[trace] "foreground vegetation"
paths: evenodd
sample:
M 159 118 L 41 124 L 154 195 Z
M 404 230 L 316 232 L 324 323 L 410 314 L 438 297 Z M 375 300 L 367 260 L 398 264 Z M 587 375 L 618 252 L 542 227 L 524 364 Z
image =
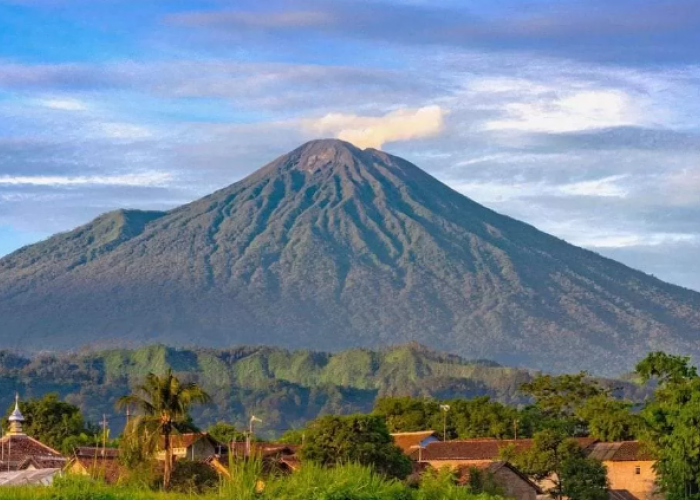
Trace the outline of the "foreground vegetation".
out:
M 254 463 L 234 469 L 232 479 L 221 483 L 211 492 L 196 496 L 201 500 L 312 500 L 316 499 L 331 500 L 495 500 L 501 497 L 488 493 L 478 493 L 465 486 L 457 486 L 451 476 L 445 473 L 426 477 L 419 487 L 413 487 L 403 482 L 389 479 L 373 472 L 371 468 L 353 464 L 327 468 L 310 464 L 291 476 L 274 476 L 260 482 L 260 464 Z M 83 477 L 69 476 L 58 480 L 52 488 L 32 487 L 0 487 L 0 500 L 183 500 L 192 498 L 192 492 L 168 492 L 153 491 L 135 486 L 108 486 Z

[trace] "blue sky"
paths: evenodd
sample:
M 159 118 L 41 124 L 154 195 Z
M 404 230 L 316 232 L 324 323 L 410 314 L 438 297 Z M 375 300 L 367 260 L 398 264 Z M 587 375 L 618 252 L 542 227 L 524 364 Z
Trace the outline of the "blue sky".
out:
M 695 0 L 491 0 L 487 1 L 353 0 L 186 1 L 182 0 L 0 0 L 0 255 L 120 207 L 163 209 L 184 203 L 237 180 L 300 143 L 313 138 L 335 136 L 402 155 L 474 200 L 568 240 L 677 284 L 700 290 L 700 39 L 700 4 Z

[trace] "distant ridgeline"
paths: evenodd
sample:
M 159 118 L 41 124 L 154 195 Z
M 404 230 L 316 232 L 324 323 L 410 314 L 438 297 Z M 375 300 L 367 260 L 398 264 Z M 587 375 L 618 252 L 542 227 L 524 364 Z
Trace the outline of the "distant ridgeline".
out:
M 272 436 L 291 428 L 298 428 L 319 414 L 369 412 L 378 396 L 408 395 L 430 397 L 443 400 L 488 395 L 501 402 L 513 404 L 527 403 L 517 389 L 524 382 L 530 380 L 532 371 L 503 367 L 489 361 L 469 361 L 454 355 L 438 353 L 415 343 L 377 351 L 354 349 L 331 354 L 303 350 L 291 351 L 278 348 L 247 346 L 221 350 L 207 349 L 177 349 L 159 345 L 130 350 L 111 350 L 65 354 L 40 355 L 30 359 L 7 351 L 0 351 L 0 409 L 9 406 L 16 390 L 25 398 L 39 397 L 48 392 L 56 392 L 68 401 L 79 406 L 88 421 L 96 422 L 106 413 L 113 433 L 121 432 L 125 418 L 115 412 L 114 403 L 117 398 L 128 393 L 130 387 L 141 382 L 148 371 L 161 372 L 171 366 L 182 379 L 198 382 L 213 396 L 213 404 L 196 410 L 193 414 L 196 424 L 203 427 L 220 420 L 232 422 L 243 428 L 248 417 L 253 413 L 263 419 L 260 433 Z M 629 399 L 641 400 L 642 390 L 630 382 L 609 380 Z

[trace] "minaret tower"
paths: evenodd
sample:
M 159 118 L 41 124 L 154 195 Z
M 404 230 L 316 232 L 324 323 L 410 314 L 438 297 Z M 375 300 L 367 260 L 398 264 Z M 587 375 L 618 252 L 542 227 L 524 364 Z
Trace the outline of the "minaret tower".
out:
M 17 392 L 15 398 L 16 402 L 14 410 L 8 419 L 9 423 L 9 428 L 8 435 L 23 435 L 22 422 L 26 421 L 19 408 L 19 396 Z

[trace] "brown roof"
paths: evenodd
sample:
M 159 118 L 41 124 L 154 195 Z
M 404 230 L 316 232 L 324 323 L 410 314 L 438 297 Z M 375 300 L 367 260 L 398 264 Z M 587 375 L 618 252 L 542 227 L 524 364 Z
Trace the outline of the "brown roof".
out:
M 37 468 L 62 468 L 66 462 L 66 458 L 56 450 L 42 443 L 35 439 L 23 434 L 17 435 L 7 435 L 0 439 L 0 446 L 2 450 L 0 453 L 0 469 L 5 470 L 22 470 L 32 465 Z
M 538 494 L 542 493 L 541 488 L 522 472 L 510 463 L 503 461 L 485 461 L 483 462 L 479 462 L 466 466 L 457 467 L 457 480 L 460 485 L 468 484 L 473 470 L 475 469 L 486 472 L 488 474 L 495 474 L 499 469 L 506 468 L 511 471 Z
M 418 447 L 421 442 L 427 438 L 435 435 L 435 431 L 430 430 L 425 431 L 394 433 L 391 434 L 391 435 L 396 445 L 404 451 L 404 453 L 411 453 L 414 449 Z
M 92 477 L 102 479 L 109 484 L 116 484 L 121 476 L 123 470 L 117 456 L 108 456 L 104 457 L 97 455 L 90 456 L 84 455 L 76 455 L 73 460 L 81 465 L 88 474 Z
M 75 456 L 86 457 L 90 458 L 94 457 L 117 458 L 119 457 L 119 449 L 115 448 L 88 447 L 76 447 L 74 452 Z
M 610 489 L 608 492 L 608 498 L 611 500 L 640 500 L 627 490 L 614 490 Z
M 590 458 L 594 458 L 601 461 L 621 462 L 630 461 L 654 461 L 651 455 L 639 441 L 622 441 L 620 442 L 598 442 L 591 446 L 588 450 Z
M 252 442 L 250 451 L 251 455 L 257 455 L 265 458 L 273 456 L 287 456 L 294 455 L 299 447 L 294 445 L 290 445 L 282 443 L 260 442 Z M 229 453 L 236 457 L 246 457 L 247 447 L 245 442 L 231 442 L 229 448 Z
M 490 461 L 499 460 L 501 451 L 513 446 L 515 453 L 523 452 L 531 447 L 533 443 L 533 439 L 507 440 L 487 439 L 477 439 L 436 442 L 429 443 L 422 452 L 421 456 L 422 460 L 427 461 L 450 460 Z M 583 449 L 587 449 L 591 445 L 597 441 L 592 438 L 575 438 Z M 416 457 L 415 451 L 411 456 Z

